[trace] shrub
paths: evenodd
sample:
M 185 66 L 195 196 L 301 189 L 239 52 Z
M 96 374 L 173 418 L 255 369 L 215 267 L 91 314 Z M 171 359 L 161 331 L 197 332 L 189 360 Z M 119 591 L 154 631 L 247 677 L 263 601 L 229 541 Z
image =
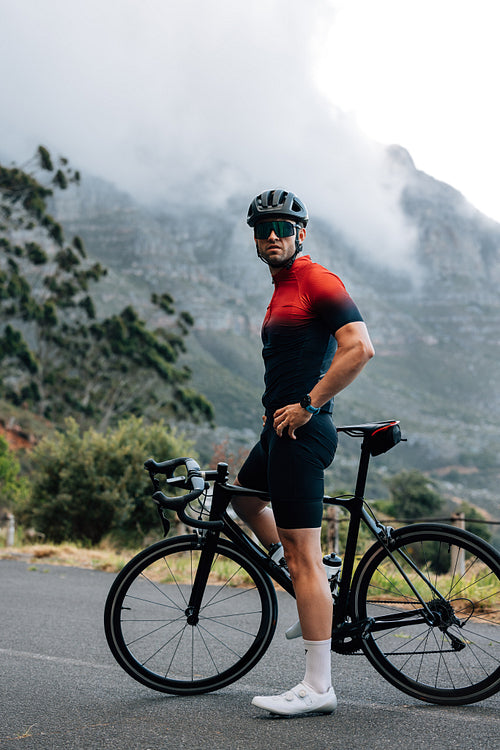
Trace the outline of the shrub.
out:
M 27 479 L 19 476 L 20 472 L 20 465 L 15 455 L 10 449 L 7 442 L 4 437 L 0 436 L 0 491 L 1 505 L 10 511 L 14 511 L 25 503 L 29 495 L 29 485 Z
M 390 499 L 392 504 L 392 511 L 395 516 L 407 520 L 414 520 L 431 515 L 440 509 L 443 504 L 443 499 L 434 488 L 433 482 L 418 470 L 413 469 L 401 471 L 389 480 Z
M 33 526 L 53 542 L 73 541 L 96 545 L 106 534 L 131 544 L 139 542 L 154 527 L 158 528 L 159 521 L 156 508 L 151 498 L 151 485 L 148 474 L 143 469 L 143 462 L 150 457 L 160 460 L 189 454 L 190 445 L 183 437 L 163 422 L 147 426 L 140 417 L 123 419 L 115 429 L 109 429 L 104 435 L 92 429 L 82 432 L 73 418 L 68 419 L 64 430 L 44 439 L 33 452 L 34 483 L 31 499 L 24 509 L 21 521 Z
M 465 528 L 490 543 L 493 535 L 488 527 L 485 516 L 474 506 L 464 500 L 457 510 L 464 513 L 466 520 Z

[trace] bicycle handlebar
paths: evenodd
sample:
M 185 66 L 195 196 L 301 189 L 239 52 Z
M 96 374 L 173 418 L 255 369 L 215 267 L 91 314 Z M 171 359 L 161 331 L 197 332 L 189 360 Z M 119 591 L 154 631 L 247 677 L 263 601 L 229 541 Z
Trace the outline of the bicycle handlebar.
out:
M 220 520 L 208 521 L 192 518 L 186 514 L 186 506 L 195 500 L 203 493 L 207 486 L 204 475 L 196 461 L 188 457 L 181 457 L 157 463 L 154 459 L 148 459 L 143 466 L 149 473 L 156 491 L 152 495 L 154 501 L 161 507 L 165 509 L 174 510 L 181 521 L 190 526 L 205 529 L 220 529 L 225 524 Z M 158 483 L 154 476 L 156 474 L 164 474 L 167 478 L 167 483 L 191 490 L 187 494 L 177 497 L 167 497 L 158 487 Z M 187 469 L 187 477 L 174 477 L 175 470 L 182 465 Z
M 219 463 L 217 470 L 202 471 L 194 459 L 187 457 L 180 457 L 160 462 L 149 459 L 143 465 L 149 473 L 155 489 L 153 498 L 160 508 L 174 510 L 182 522 L 188 525 L 203 529 L 221 529 L 225 526 L 223 520 L 208 520 L 194 519 L 186 514 L 186 507 L 203 493 L 208 486 L 206 479 L 225 481 L 227 474 L 227 464 Z M 402 440 L 399 421 L 389 420 L 387 421 L 337 427 L 337 431 L 355 437 L 363 437 L 362 450 L 362 461 L 359 468 L 356 489 L 356 497 L 363 497 L 370 455 L 375 456 L 388 451 Z M 167 497 L 159 488 L 159 482 L 155 477 L 156 473 L 166 475 L 168 484 L 189 490 L 187 494 L 177 497 Z M 230 486 L 232 494 L 249 493 L 248 489 L 239 486 Z M 175 469 L 183 465 L 187 470 L 187 477 L 174 476 Z M 250 490 L 251 495 L 267 497 L 267 493 L 255 490 Z

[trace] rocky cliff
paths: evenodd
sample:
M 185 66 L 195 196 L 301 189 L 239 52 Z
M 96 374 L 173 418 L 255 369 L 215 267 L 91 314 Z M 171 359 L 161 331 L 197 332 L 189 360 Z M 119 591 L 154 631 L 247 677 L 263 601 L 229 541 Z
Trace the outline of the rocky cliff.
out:
M 406 265 L 385 263 L 383 249 L 368 256 L 344 237 L 334 222 L 312 217 L 305 251 L 338 274 L 362 310 L 378 354 L 358 380 L 337 399 L 336 415 L 337 423 L 399 418 L 409 442 L 387 457 L 388 464 L 396 467 L 413 465 L 449 479 L 448 490 L 499 514 L 495 491 L 499 476 L 500 366 L 500 226 L 474 209 L 456 190 L 417 170 L 405 149 L 394 147 L 388 150 L 388 167 L 397 173 L 402 183 L 401 206 L 414 240 Z M 56 208 L 68 231 L 82 235 L 89 253 L 111 269 L 102 291 L 101 305 L 107 310 L 131 301 L 147 317 L 153 314 L 147 302 L 152 291 L 168 291 L 174 296 L 178 309 L 187 309 L 197 320 L 189 342 L 188 361 L 193 369 L 195 385 L 215 403 L 219 434 L 229 433 L 244 443 L 250 441 L 259 429 L 262 382 L 259 328 L 272 288 L 267 269 L 257 260 L 250 235 L 244 221 L 248 199 L 243 193 L 230 196 L 223 212 L 193 207 L 145 207 L 107 184 L 87 176 L 82 187 L 63 196 Z M 345 455 L 356 455 L 348 447 Z

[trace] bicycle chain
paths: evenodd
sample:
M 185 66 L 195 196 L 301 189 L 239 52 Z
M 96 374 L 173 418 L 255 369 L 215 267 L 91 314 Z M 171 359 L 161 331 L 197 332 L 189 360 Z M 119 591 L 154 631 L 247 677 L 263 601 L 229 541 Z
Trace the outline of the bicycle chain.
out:
M 345 655 L 350 655 L 362 650 L 361 643 L 361 638 L 352 638 L 354 639 L 332 642 L 331 650 L 337 653 Z

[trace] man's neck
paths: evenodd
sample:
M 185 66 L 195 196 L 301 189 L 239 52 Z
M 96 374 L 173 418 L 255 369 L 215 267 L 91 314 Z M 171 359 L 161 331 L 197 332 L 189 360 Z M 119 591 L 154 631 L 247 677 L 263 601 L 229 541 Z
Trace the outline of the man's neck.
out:
M 269 265 L 269 269 L 271 274 L 273 278 L 283 270 L 289 270 L 294 267 L 295 263 L 299 260 L 310 257 L 309 256 L 300 256 L 296 256 L 293 260 L 292 266 L 288 266 L 289 261 L 285 264 L 279 267 L 273 267 Z

